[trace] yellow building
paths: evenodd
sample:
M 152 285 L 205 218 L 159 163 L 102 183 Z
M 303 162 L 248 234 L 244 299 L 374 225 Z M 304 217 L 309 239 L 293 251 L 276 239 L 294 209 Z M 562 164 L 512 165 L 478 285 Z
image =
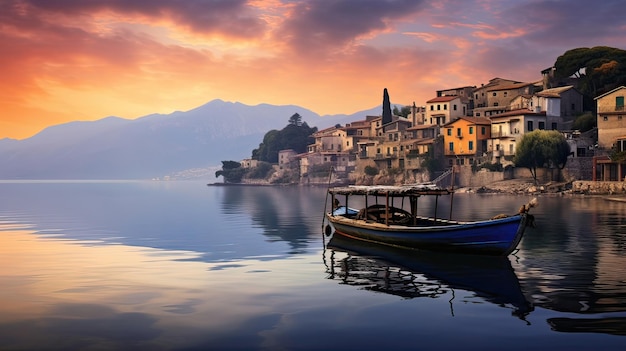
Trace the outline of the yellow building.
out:
M 483 155 L 487 149 L 487 142 L 491 136 L 491 121 L 485 118 L 465 117 L 461 117 L 442 126 L 442 132 L 444 140 L 444 155 L 448 160 L 449 165 L 459 164 L 457 165 L 471 164 L 475 158 Z
M 598 142 L 599 150 L 606 155 L 598 155 L 594 158 L 593 169 L 593 180 L 612 181 L 622 181 L 626 180 L 626 164 L 611 159 L 609 155 L 612 151 L 621 152 L 626 151 L 626 119 L 622 118 L 626 115 L 625 103 L 626 89 L 625 85 L 617 88 L 595 98 L 597 102 L 597 116 Z

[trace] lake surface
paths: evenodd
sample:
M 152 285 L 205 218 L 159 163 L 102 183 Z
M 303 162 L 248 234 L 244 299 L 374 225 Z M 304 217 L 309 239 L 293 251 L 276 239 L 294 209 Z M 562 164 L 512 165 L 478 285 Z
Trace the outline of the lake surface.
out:
M 326 198 L 325 188 L 295 187 L 208 186 L 200 182 L 0 182 L 0 350 L 508 350 L 625 350 L 626 342 L 626 203 L 595 197 L 539 196 L 539 206 L 530 211 L 536 216 L 536 228 L 529 228 L 516 253 L 506 259 L 470 259 L 461 255 L 404 252 L 340 241 L 326 247 L 322 232 L 322 215 Z M 532 197 L 504 195 L 457 194 L 454 198 L 454 219 L 473 219 L 514 212 Z M 441 215 L 447 211 L 446 201 L 440 200 Z M 427 210 L 429 203 L 420 201 L 420 209 Z

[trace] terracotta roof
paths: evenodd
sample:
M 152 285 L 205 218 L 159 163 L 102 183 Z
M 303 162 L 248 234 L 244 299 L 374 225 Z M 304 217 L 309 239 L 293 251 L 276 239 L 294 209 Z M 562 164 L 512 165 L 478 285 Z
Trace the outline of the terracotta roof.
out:
M 455 120 L 447 123 L 444 126 L 450 125 L 461 119 L 477 125 L 487 125 L 491 124 L 491 120 L 487 118 L 477 117 L 470 117 L 462 116 Z
M 452 100 L 456 99 L 460 99 L 460 97 L 458 96 L 440 96 L 442 97 L 437 97 L 427 101 L 427 103 L 446 102 L 452 101 Z
M 573 85 L 569 85 L 569 86 L 558 87 L 556 88 L 546 89 L 535 94 L 535 95 L 545 97 L 560 97 L 560 94 L 568 90 L 573 89 Z
M 525 108 L 523 109 L 519 109 L 510 111 L 503 113 L 490 116 L 490 120 L 491 119 L 502 117 L 507 117 L 524 115 L 535 116 L 545 116 L 547 112 L 543 111 L 537 113 Z
M 524 82 L 520 83 L 510 84 L 506 85 L 496 86 L 487 90 L 488 91 L 508 90 L 521 88 L 526 86 L 533 85 L 533 83 L 525 83 Z
M 433 124 L 432 125 L 424 124 L 421 125 L 415 125 L 409 128 L 406 129 L 409 130 L 419 130 L 424 129 L 435 128 L 438 126 Z

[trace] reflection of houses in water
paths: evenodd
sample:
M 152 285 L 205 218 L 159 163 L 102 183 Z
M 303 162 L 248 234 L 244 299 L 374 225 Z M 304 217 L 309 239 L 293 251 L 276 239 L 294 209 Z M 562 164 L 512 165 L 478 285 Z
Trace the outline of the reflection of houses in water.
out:
M 572 200 L 569 213 L 558 213 L 558 208 L 549 208 L 553 219 L 542 221 L 538 226 L 537 236 L 527 235 L 524 240 L 530 249 L 522 250 L 517 254 L 521 263 L 514 267 L 524 290 L 532 299 L 535 306 L 564 314 L 547 319 L 547 322 L 553 330 L 561 332 L 596 333 L 619 335 L 626 335 L 626 287 L 623 268 L 626 264 L 626 219 L 624 215 L 625 204 L 598 198 L 591 200 L 580 199 Z
M 360 287 L 361 289 L 395 295 L 405 298 L 416 298 L 423 297 L 438 298 L 450 293 L 452 297 L 450 304 L 452 315 L 455 289 L 473 292 L 479 298 L 498 305 L 513 308 L 512 314 L 523 320 L 534 309 L 522 292 L 516 276 L 507 257 L 435 253 L 423 251 L 396 249 L 379 245 L 357 242 L 337 236 L 332 238 L 324 255 L 329 279 L 338 280 L 346 284 Z

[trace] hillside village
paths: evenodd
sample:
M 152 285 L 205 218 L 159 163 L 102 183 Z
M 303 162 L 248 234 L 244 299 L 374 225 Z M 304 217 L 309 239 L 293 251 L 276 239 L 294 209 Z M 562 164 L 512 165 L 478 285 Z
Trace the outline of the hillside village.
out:
M 329 181 L 328 172 L 318 172 L 333 166 L 332 181 L 336 183 L 363 184 L 398 184 L 431 181 L 459 187 L 479 187 L 495 181 L 528 177 L 528 170 L 514 167 L 513 160 L 517 144 L 526 133 L 536 130 L 558 130 L 565 136 L 571 151 L 566 168 L 557 175 L 550 169 L 543 170 L 540 178 L 542 182 L 583 180 L 596 181 L 624 181 L 626 174 L 626 164 L 612 161 L 609 156 L 614 146 L 620 151 L 626 150 L 626 124 L 623 119 L 626 87 L 621 86 L 595 98 L 597 109 L 597 127 L 585 132 L 572 129 L 575 118 L 584 113 L 583 96 L 572 84 L 559 84 L 553 87 L 552 68 L 541 72 L 542 78 L 532 83 L 500 78 L 494 78 L 479 86 L 466 86 L 436 91 L 431 99 L 422 103 L 413 103 L 407 117 L 396 115 L 364 116 L 364 119 L 318 131 L 313 136 L 315 142 L 308 146 L 308 152 L 298 154 L 292 150 L 280 150 L 276 167 L 278 175 L 286 173 L 296 174 L 299 184 L 321 184 Z M 241 161 L 242 167 L 255 167 L 256 160 L 246 159 Z

